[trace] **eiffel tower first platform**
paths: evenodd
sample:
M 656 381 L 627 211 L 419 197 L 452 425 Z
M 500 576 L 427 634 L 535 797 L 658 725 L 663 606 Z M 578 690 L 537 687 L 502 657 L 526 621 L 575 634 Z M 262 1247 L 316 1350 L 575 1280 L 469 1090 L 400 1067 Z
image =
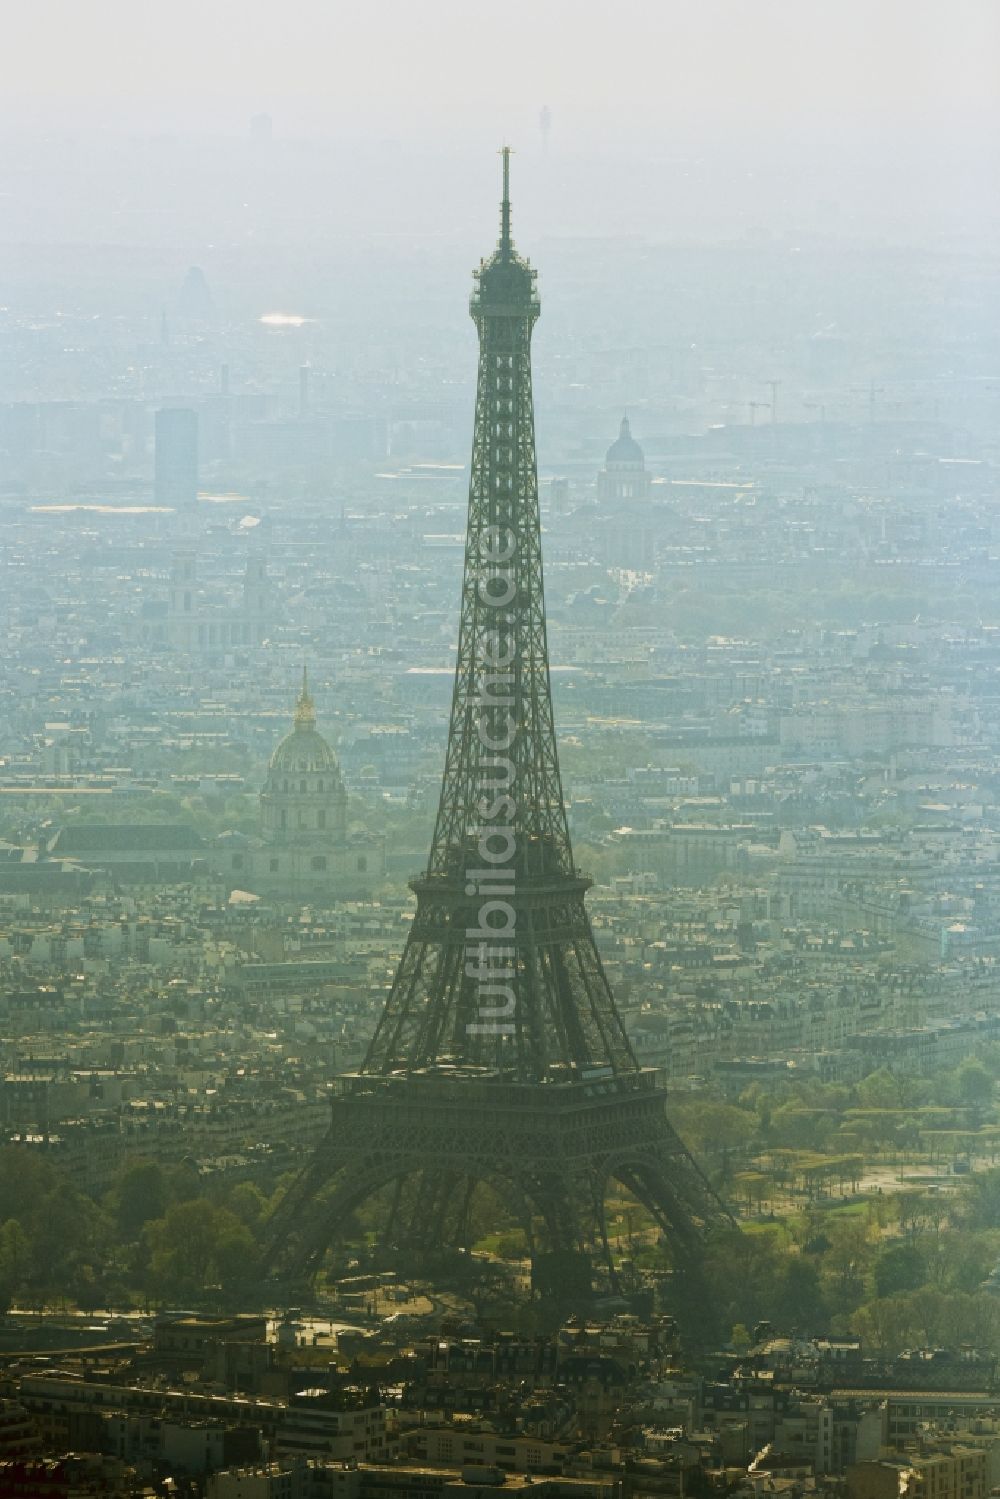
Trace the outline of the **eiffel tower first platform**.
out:
M 535 272 L 511 243 L 508 149 L 504 148 L 501 233 L 496 250 L 476 271 L 470 311 L 479 336 L 478 380 L 456 673 L 441 796 L 427 869 L 411 882 L 417 909 L 390 993 L 360 1072 L 338 1079 L 330 1130 L 267 1224 L 263 1274 L 282 1283 L 308 1278 L 361 1202 L 383 1192 L 389 1202 L 383 1245 L 409 1255 L 465 1245 L 470 1206 L 478 1184 L 489 1184 L 525 1225 L 539 1284 L 555 1275 L 564 1291 L 589 1281 L 595 1259 L 612 1269 L 605 1218 L 605 1194 L 617 1182 L 643 1203 L 667 1237 L 676 1271 L 696 1275 L 706 1228 L 732 1222 L 666 1117 L 666 1098 L 654 1071 L 638 1067 L 600 959 L 583 899 L 591 881 L 574 865 L 558 763 L 548 662 L 530 360 L 531 333 L 540 311 Z

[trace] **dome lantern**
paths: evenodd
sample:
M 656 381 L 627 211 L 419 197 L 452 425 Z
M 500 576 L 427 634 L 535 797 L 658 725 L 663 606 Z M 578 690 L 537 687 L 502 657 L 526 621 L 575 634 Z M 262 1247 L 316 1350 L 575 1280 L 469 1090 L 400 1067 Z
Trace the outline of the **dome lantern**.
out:
M 295 728 L 315 729 L 316 721 L 315 705 L 309 692 L 308 683 L 307 668 L 304 663 L 303 668 L 301 691 L 296 703 L 293 720 Z

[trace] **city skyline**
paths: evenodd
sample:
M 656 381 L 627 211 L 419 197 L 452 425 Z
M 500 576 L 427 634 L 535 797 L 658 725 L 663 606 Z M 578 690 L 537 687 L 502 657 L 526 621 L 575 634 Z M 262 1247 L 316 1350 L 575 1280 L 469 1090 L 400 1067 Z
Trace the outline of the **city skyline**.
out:
M 102 0 L 85 9 L 39 0 L 6 23 L 0 159 L 0 1494 L 43 1499 L 628 1499 L 993 1499 L 1000 1490 L 1000 287 L 996 272 L 1000 10 L 985 4 L 631 0 L 611 11 L 550 0 L 487 14 L 448 1 L 145 6 Z

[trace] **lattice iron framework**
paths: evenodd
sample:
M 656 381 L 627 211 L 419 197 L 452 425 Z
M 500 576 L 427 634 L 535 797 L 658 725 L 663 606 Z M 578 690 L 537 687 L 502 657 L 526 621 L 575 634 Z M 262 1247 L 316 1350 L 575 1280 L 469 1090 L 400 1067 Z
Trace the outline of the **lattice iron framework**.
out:
M 522 1080 L 539 1081 L 573 1067 L 610 1066 L 615 1073 L 636 1071 L 636 1063 L 597 952 L 583 900 L 589 883 L 574 866 L 560 775 L 549 674 L 530 360 L 531 333 L 540 311 L 535 271 L 514 249 L 510 231 L 509 152 L 504 150 L 500 241 L 494 255 L 478 267 L 470 310 L 479 335 L 479 361 L 466 547 L 454 692 L 440 803 L 426 873 L 413 883 L 419 907 L 390 996 L 362 1070 L 383 1075 L 443 1061 L 493 1066 Z M 467 932 L 478 930 L 483 886 L 503 896 L 517 914 L 510 940 L 485 963 L 471 955 Z M 509 990 L 510 1027 L 475 1023 L 480 998 L 492 979 Z M 509 855 L 484 872 L 483 828 L 497 830 L 487 850 Z
M 412 1248 L 462 1240 L 471 1192 L 476 1182 L 488 1182 L 516 1206 L 535 1246 L 586 1253 L 607 1243 L 603 1204 L 612 1178 L 639 1195 L 673 1243 L 678 1264 L 693 1264 L 706 1226 L 730 1220 L 668 1121 L 656 1075 L 637 1064 L 601 962 L 583 901 L 590 882 L 574 865 L 561 783 L 550 688 L 530 362 L 531 336 L 540 311 L 534 270 L 514 249 L 510 228 L 509 151 L 504 147 L 500 240 L 476 272 L 470 309 L 480 340 L 468 521 L 455 681 L 441 796 L 427 869 L 411 882 L 418 906 L 390 993 L 359 1074 L 341 1080 L 331 1132 L 287 1195 L 271 1224 L 267 1263 L 277 1273 L 312 1269 L 354 1205 L 393 1182 L 397 1187 L 389 1238 Z

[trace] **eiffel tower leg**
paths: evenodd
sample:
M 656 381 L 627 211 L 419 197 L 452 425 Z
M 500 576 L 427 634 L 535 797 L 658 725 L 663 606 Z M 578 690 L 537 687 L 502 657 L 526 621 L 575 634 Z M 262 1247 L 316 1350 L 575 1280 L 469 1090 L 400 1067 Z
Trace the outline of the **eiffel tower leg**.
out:
M 386 1245 L 390 1245 L 396 1243 L 402 1212 L 402 1201 L 405 1185 L 405 1180 L 401 1177 L 396 1180 L 393 1189 L 391 1203 L 387 1218 L 384 1237 Z
M 610 1282 L 613 1290 L 618 1291 L 619 1279 L 615 1266 L 608 1235 L 606 1202 L 603 1190 L 598 1190 L 595 1202 L 595 1215 L 598 1225 L 603 1256 L 608 1270 Z
M 284 1281 L 314 1276 L 328 1248 L 342 1237 L 345 1223 L 356 1209 L 387 1186 L 394 1185 L 400 1171 L 382 1158 L 368 1159 L 360 1152 L 339 1145 L 317 1155 L 295 1181 L 269 1221 L 260 1266 L 260 1275 Z
M 464 1198 L 465 1181 L 458 1172 L 429 1169 L 421 1173 L 416 1184 L 416 1194 L 411 1217 L 403 1241 L 404 1246 L 421 1254 L 450 1243 L 457 1230 L 461 1210 L 456 1208 L 456 1201 Z
M 545 1248 L 554 1252 L 580 1251 L 583 1247 L 578 1214 L 571 1203 L 566 1180 L 562 1175 L 547 1174 L 537 1178 L 526 1185 L 524 1189 L 529 1201 L 535 1205 L 537 1212 L 543 1223 Z
M 477 1186 L 476 1179 L 464 1172 L 429 1167 L 413 1176 L 401 1175 L 395 1179 L 382 1242 L 388 1247 L 419 1255 L 447 1246 L 468 1248 L 470 1205 Z
M 640 1160 L 616 1172 L 618 1178 L 649 1211 L 674 1250 L 676 1259 L 685 1259 L 701 1251 L 702 1239 L 672 1175 L 664 1171 L 660 1162 Z
M 466 1252 L 471 1252 L 472 1244 L 472 1231 L 470 1221 L 470 1213 L 477 1186 L 475 1179 L 469 1178 L 466 1183 L 461 1205 L 459 1220 L 459 1242 Z
M 634 1168 L 619 1170 L 618 1177 L 651 1214 L 670 1245 L 675 1281 L 680 1293 L 676 1297 L 676 1314 L 687 1330 L 702 1338 L 716 1326 L 714 1303 L 703 1271 L 704 1239 L 695 1227 L 688 1208 L 675 1190 L 673 1180 L 658 1163 L 638 1163 Z

